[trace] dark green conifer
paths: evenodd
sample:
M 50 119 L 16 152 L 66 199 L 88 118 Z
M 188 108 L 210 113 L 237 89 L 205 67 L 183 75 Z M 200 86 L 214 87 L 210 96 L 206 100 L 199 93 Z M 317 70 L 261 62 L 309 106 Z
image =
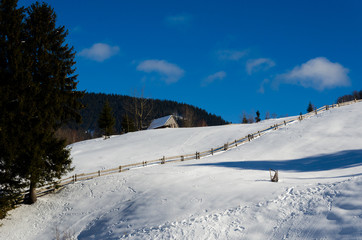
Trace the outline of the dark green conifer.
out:
M 20 196 L 21 188 L 25 186 L 23 182 L 17 180 L 19 177 L 19 169 L 20 167 L 16 161 L 22 148 L 22 144 L 13 144 L 22 141 L 21 133 L 22 129 L 18 124 L 21 119 L 19 119 L 23 102 L 21 98 L 21 93 L 27 90 L 26 83 L 29 79 L 27 75 L 26 68 L 27 62 L 23 54 L 24 48 L 24 16 L 25 12 L 23 8 L 17 9 L 17 0 L 2 0 L 0 3 L 0 187 L 0 219 L 5 217 L 7 211 L 14 206 L 16 198 Z
M 103 130 L 105 137 L 106 138 L 107 138 L 113 133 L 113 129 L 115 124 L 115 119 L 112 112 L 112 108 L 110 106 L 108 101 L 106 101 L 104 105 L 101 113 L 98 120 L 98 124 L 99 128 Z
M 255 120 L 256 122 L 260 122 L 261 121 L 260 116 L 260 112 L 258 111 L 257 110 Z
M 26 37 L 26 49 L 25 53 L 33 60 L 30 69 L 32 77 L 32 85 L 27 93 L 28 103 L 27 116 L 30 122 L 28 134 L 32 136 L 32 141 L 36 143 L 29 145 L 29 150 L 23 174 L 24 178 L 29 180 L 30 190 L 30 194 L 29 203 L 34 202 L 34 189 L 39 185 L 45 182 L 50 182 L 55 178 L 59 178 L 65 173 L 71 169 L 71 162 L 69 150 L 65 150 L 65 141 L 56 139 L 55 132 L 64 123 L 71 120 L 81 121 L 78 111 L 82 106 L 79 100 L 84 93 L 76 90 L 77 85 L 74 64 L 75 53 L 73 47 L 69 47 L 64 41 L 68 33 L 63 26 L 58 28 L 56 25 L 56 15 L 53 9 L 45 3 L 40 4 L 37 2 L 27 9 L 28 16 L 25 21 Z
M 308 113 L 314 111 L 314 107 L 312 103 L 310 101 L 307 108 L 307 111 Z
M 66 32 L 64 27 L 56 27 L 56 16 L 52 8 L 46 4 L 35 3 L 28 8 L 26 17 L 23 10 L 18 20 L 22 23 L 14 27 L 6 21 L 2 24 L 1 31 L 10 31 L 10 25 L 14 32 L 18 31 L 17 38 L 11 41 L 19 46 L 17 53 L 8 44 L 0 48 L 4 47 L 5 58 L 14 59 L 15 63 L 1 59 L 1 81 L 8 91 L 8 96 L 2 98 L 0 103 L 4 108 L 8 118 L 1 116 L 1 143 L 6 142 L 5 146 L 1 149 L 1 168 L 6 170 L 8 176 L 5 181 L 12 186 L 11 191 L 15 191 L 24 185 L 30 189 L 27 200 L 30 204 L 36 201 L 35 188 L 45 183 L 51 182 L 71 169 L 71 160 L 69 150 L 65 148 L 65 141 L 57 139 L 54 134 L 61 125 L 70 120 L 80 121 L 79 110 L 82 106 L 79 100 L 83 93 L 76 90 L 77 82 L 74 73 L 75 55 L 74 50 L 65 43 Z M 1 36 L 1 41 L 10 42 L 10 38 Z M 1 1 L 3 5 L 15 2 L 16 7 L 16 1 Z M 15 6 L 13 10 L 16 14 Z

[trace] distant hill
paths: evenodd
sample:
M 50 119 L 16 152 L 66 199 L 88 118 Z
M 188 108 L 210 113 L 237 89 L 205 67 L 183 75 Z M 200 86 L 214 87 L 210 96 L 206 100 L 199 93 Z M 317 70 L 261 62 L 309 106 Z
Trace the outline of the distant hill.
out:
M 136 98 L 123 95 L 96 93 L 86 93 L 81 101 L 86 107 L 81 110 L 82 122 L 80 125 L 73 123 L 67 125 L 63 130 L 72 131 L 75 135 L 75 131 L 92 133 L 92 135 L 99 136 L 98 119 L 101 111 L 105 102 L 108 101 L 113 111 L 114 116 L 116 120 L 115 129 L 115 133 L 118 134 L 124 132 L 122 125 L 123 117 L 127 114 L 131 117 L 129 111 L 132 106 L 142 100 L 142 98 Z M 173 115 L 177 116 L 178 122 L 181 127 L 213 126 L 227 124 L 229 123 L 219 116 L 209 113 L 205 110 L 191 105 L 174 101 L 153 99 L 147 99 L 148 109 L 150 113 L 145 119 L 143 123 L 143 128 L 147 128 L 150 123 L 153 119 L 173 114 Z M 82 136 L 81 140 L 89 137 Z M 70 142 L 79 141 L 77 140 L 70 141 Z

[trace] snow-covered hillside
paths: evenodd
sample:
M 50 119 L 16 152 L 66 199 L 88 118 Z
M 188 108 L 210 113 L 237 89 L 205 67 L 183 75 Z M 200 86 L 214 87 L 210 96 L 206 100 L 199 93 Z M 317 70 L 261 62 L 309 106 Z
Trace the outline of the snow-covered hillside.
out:
M 198 151 L 202 151 L 221 146 L 225 143 L 234 141 L 247 135 L 275 124 L 292 118 L 291 117 L 282 119 L 272 119 L 255 124 L 247 125 L 231 125 L 211 127 L 189 128 L 172 128 L 142 131 L 130 133 L 118 136 L 112 136 L 110 140 L 97 139 L 76 143 L 71 146 L 72 150 L 72 157 L 74 158 L 75 170 L 69 175 L 96 171 L 113 168 L 122 165 L 158 159 L 163 157 L 188 154 L 192 154 Z
M 10 212 L 10 216 L 1 222 L 0 239 L 54 239 L 57 231 L 69 233 L 79 239 L 264 239 L 362 239 L 362 102 L 351 105 L 333 109 L 269 133 L 248 143 L 216 155 L 196 160 L 143 167 L 120 173 L 71 184 L 56 194 L 44 196 L 31 206 L 22 206 Z M 108 140 L 97 139 L 74 144 L 71 149 L 76 173 L 95 171 L 129 163 L 151 160 L 164 156 L 170 156 L 206 150 L 226 143 L 281 121 L 280 119 L 248 125 L 233 125 L 199 128 L 150 130 L 113 137 Z M 270 183 L 269 168 L 279 170 L 280 182 Z

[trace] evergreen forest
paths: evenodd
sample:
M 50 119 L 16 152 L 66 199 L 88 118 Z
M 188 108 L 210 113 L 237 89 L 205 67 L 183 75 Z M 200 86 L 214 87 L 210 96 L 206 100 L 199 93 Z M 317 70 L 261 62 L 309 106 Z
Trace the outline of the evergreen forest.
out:
M 85 93 L 84 97 L 80 100 L 85 107 L 80 112 L 82 119 L 81 125 L 74 122 L 64 125 L 58 133 L 61 136 L 67 138 L 69 143 L 95 137 L 102 136 L 102 131 L 98 124 L 100 115 L 105 104 L 108 101 L 115 119 L 115 123 L 113 133 L 118 134 L 147 129 L 152 120 L 158 118 L 172 114 L 176 117 L 180 127 L 191 127 L 212 126 L 228 124 L 222 117 L 209 113 L 205 110 L 191 105 L 174 101 L 153 99 L 114 94 L 94 93 Z M 130 131 L 129 124 L 128 118 L 133 123 Z M 139 123 L 141 117 L 142 124 Z

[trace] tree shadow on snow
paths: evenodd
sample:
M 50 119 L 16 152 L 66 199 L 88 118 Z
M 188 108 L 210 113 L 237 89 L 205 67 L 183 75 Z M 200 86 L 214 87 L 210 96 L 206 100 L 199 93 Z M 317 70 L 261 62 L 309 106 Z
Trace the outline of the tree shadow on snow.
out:
M 324 171 L 336 169 L 340 169 L 354 167 L 362 165 L 362 149 L 357 150 L 351 150 L 341 151 L 336 153 L 323 155 L 318 155 L 305 158 L 288 160 L 283 160 L 277 161 L 273 160 L 255 161 L 244 161 L 224 162 L 212 163 L 196 164 L 191 166 L 208 166 L 223 167 L 244 169 L 253 170 L 267 170 L 272 169 L 288 171 L 310 172 L 315 171 Z
M 133 200 L 124 201 L 119 202 L 119 208 L 117 204 L 112 208 L 107 211 L 100 213 L 100 216 L 94 218 L 81 233 L 77 237 L 77 239 L 82 240 L 94 239 L 111 240 L 115 240 L 127 235 L 127 229 L 129 229 L 130 222 L 132 222 L 138 217 L 137 211 L 144 206 Z

